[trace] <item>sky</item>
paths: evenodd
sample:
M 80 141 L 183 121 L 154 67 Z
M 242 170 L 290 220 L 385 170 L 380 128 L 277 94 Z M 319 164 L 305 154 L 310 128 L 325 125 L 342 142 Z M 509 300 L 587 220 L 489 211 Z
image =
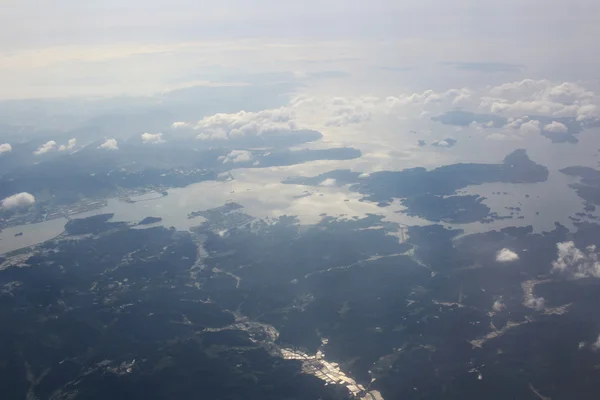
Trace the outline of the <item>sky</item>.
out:
M 133 128 L 119 120 L 108 119 L 111 130 L 100 132 L 108 148 L 117 150 L 120 140 L 144 133 L 147 141 L 164 142 L 171 134 L 200 139 L 235 136 L 234 132 L 256 135 L 274 129 L 314 129 L 324 134 L 323 140 L 305 145 L 310 147 L 353 146 L 364 152 L 354 167 L 366 171 L 465 161 L 497 161 L 516 148 L 526 148 L 538 161 L 557 163 L 557 154 L 568 163 L 588 149 L 554 145 L 541 133 L 563 133 L 570 130 L 557 119 L 568 118 L 581 125 L 600 117 L 600 56 L 595 43 L 600 34 L 600 3 L 593 0 L 558 1 L 508 0 L 500 2 L 465 0 L 375 1 L 333 0 L 286 2 L 272 0 L 203 2 L 187 0 L 134 0 L 80 1 L 0 0 L 0 101 L 0 124 L 35 125 L 45 128 L 89 128 L 88 120 L 112 112 L 131 113 L 139 120 Z M 70 135 L 60 140 L 52 135 L 39 143 L 40 148 L 51 143 L 49 155 L 73 137 L 78 145 L 85 145 L 85 137 Z M 450 114 L 445 124 L 435 120 L 449 111 L 468 111 L 482 116 L 475 121 L 459 121 L 462 115 Z M 161 107 L 166 116 L 156 112 L 146 113 L 148 107 Z M 0 144 L 15 144 L 6 138 Z
M 327 71 L 350 73 L 353 78 L 323 86 L 323 91 L 378 92 L 384 89 L 448 89 L 456 85 L 501 83 L 503 78 L 543 78 L 561 81 L 585 81 L 591 87 L 598 87 L 597 71 L 599 61 L 594 42 L 600 34 L 600 3 L 593 0 L 560 1 L 510 0 L 499 2 L 466 0 L 376 1 L 307 0 L 302 2 L 285 2 L 272 0 L 211 2 L 182 0 L 75 1 L 1 0 L 0 27 L 0 98 L 11 99 L 85 96 L 146 95 L 186 86 L 249 82 L 256 73 L 290 72 L 299 75 Z

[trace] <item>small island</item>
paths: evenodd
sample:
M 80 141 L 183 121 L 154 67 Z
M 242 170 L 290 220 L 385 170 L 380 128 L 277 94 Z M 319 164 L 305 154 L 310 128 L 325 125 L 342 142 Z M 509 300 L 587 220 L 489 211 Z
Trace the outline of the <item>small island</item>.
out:
M 150 216 L 143 219 L 143 220 L 138 223 L 138 225 L 147 225 L 163 221 L 161 217 L 152 217 Z

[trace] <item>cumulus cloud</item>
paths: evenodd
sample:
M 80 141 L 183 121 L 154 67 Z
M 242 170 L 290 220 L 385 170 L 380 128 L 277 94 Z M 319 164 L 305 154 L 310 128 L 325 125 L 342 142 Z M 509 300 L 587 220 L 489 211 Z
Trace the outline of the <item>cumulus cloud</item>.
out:
M 535 120 L 531 120 L 529 121 L 521 124 L 519 128 L 520 133 L 524 135 L 536 135 L 541 133 L 540 121 Z
M 469 103 L 469 101 L 475 93 L 473 90 L 466 88 L 460 89 L 452 89 L 442 92 L 436 92 L 432 90 L 427 90 L 421 93 L 403 94 L 395 96 L 390 96 L 386 98 L 386 103 L 391 106 L 420 105 L 428 105 L 445 103 L 446 104 L 456 106 L 463 106 Z
M 226 163 L 237 163 L 248 162 L 252 160 L 253 158 L 252 154 L 248 151 L 242 150 L 233 150 L 225 156 L 219 158 L 223 161 L 224 165 Z
M 600 278 L 600 263 L 596 250 L 596 246 L 592 245 L 587 247 L 583 250 L 578 249 L 572 241 L 557 243 L 557 259 L 552 262 L 552 272 L 563 274 L 576 279 L 593 277 Z
M 514 129 L 519 129 L 521 125 L 525 122 L 523 119 L 524 118 L 511 118 L 513 117 L 509 118 L 507 123 L 505 126 L 505 128 Z
M 293 120 L 294 115 L 293 110 L 282 108 L 258 112 L 250 112 L 242 111 L 230 114 L 221 113 L 206 117 L 199 121 L 193 128 L 201 133 L 196 137 L 201 140 L 225 140 L 238 137 L 257 136 L 269 133 L 294 130 L 296 126 Z
M 12 146 L 9 144 L 7 143 L 3 143 L 5 144 L 0 144 L 0 154 L 12 151 Z
M 599 117 L 597 108 L 598 98 L 594 93 L 584 88 L 578 84 L 569 82 L 557 83 L 546 80 L 538 80 L 526 79 L 521 81 L 507 83 L 491 88 L 487 96 L 482 99 L 482 107 L 489 108 L 492 112 L 517 116 L 532 114 L 560 117 L 573 117 L 581 121 Z
M 29 193 L 25 192 L 20 193 L 16 194 L 3 199 L 1 203 L 3 209 L 7 209 L 22 208 L 30 206 L 35 203 L 35 197 Z
M 594 104 L 585 104 L 587 105 L 582 105 L 577 111 L 577 115 L 576 117 L 577 121 L 582 121 L 595 120 L 600 117 L 600 112 L 598 112 L 598 107 Z
M 518 260 L 519 258 L 518 254 L 514 252 L 507 248 L 504 248 L 498 252 L 496 256 L 496 261 L 502 263 L 512 262 Z
M 443 140 L 438 140 L 431 143 L 431 146 L 438 147 L 449 148 L 454 146 L 457 142 L 457 140 L 452 138 L 447 138 Z
M 496 300 L 493 305 L 492 307 L 495 312 L 500 312 L 504 310 L 506 308 L 505 305 L 502 300 Z
M 165 141 L 162 137 L 162 133 L 150 134 L 152 133 L 145 133 L 141 134 L 141 139 L 143 143 L 150 144 L 155 144 L 164 143 Z
M 336 185 L 336 179 L 331 178 L 327 178 L 319 184 L 319 186 L 328 187 L 332 187 Z
M 392 93 L 388 96 L 377 97 L 373 96 L 321 97 L 301 95 L 294 98 L 284 107 L 254 112 L 221 113 L 206 117 L 195 123 L 177 121 L 171 127 L 188 132 L 195 130 L 198 140 L 227 140 L 297 130 L 297 126 L 319 130 L 327 127 L 333 131 L 337 128 L 376 123 L 382 119 L 413 119 L 417 116 L 426 117 L 434 115 L 437 121 L 467 127 L 472 121 L 476 121 L 475 128 L 491 131 L 503 127 L 514 129 L 514 133 L 498 132 L 497 139 L 519 139 L 526 135 L 538 134 L 542 132 L 559 132 L 565 128 L 558 118 L 566 117 L 583 122 L 599 117 L 600 97 L 591 91 L 576 83 L 526 79 L 495 86 L 472 88 L 456 88 L 443 91 L 426 90 L 422 92 Z
M 420 114 L 424 116 L 457 109 L 474 111 L 485 109 L 494 118 L 486 121 L 477 121 L 482 128 L 497 127 L 498 118 L 510 117 L 508 128 L 519 129 L 525 122 L 524 133 L 539 133 L 543 127 L 535 122 L 528 121 L 527 115 L 537 115 L 547 117 L 568 117 L 583 121 L 600 117 L 599 109 L 600 99 L 596 94 L 575 83 L 566 82 L 558 83 L 547 80 L 538 80 L 527 79 L 520 81 L 506 83 L 498 86 L 475 89 L 468 88 L 452 89 L 444 91 L 427 90 L 420 93 L 407 93 L 388 96 L 384 98 L 372 97 L 335 98 L 327 100 L 303 97 L 296 100 L 295 107 L 299 109 L 311 105 L 316 112 L 328 112 L 331 116 L 327 125 L 340 126 L 366 121 L 379 114 L 411 117 Z M 551 125 L 550 129 L 562 129 L 558 122 Z
M 600 350 L 600 336 L 599 334 L 596 340 L 591 346 L 594 351 L 596 351 Z
M 36 150 L 35 150 L 33 154 L 36 155 L 41 155 L 57 149 L 57 143 L 53 140 L 51 140 L 42 145 Z
M 66 151 L 71 150 L 74 148 L 75 148 L 77 142 L 76 138 L 73 138 L 69 139 L 66 145 L 60 145 L 58 149 L 60 151 Z
M 525 298 L 523 305 L 534 310 L 539 311 L 543 310 L 545 307 L 545 299 L 542 297 L 537 297 L 532 295 Z
M 568 131 L 568 127 L 562 123 L 555 121 L 551 121 L 553 122 L 544 126 L 544 130 L 548 132 L 555 133 L 565 133 Z
M 111 139 L 106 139 L 104 143 L 97 147 L 100 149 L 109 150 L 119 150 L 117 140 L 113 138 L 109 138 Z

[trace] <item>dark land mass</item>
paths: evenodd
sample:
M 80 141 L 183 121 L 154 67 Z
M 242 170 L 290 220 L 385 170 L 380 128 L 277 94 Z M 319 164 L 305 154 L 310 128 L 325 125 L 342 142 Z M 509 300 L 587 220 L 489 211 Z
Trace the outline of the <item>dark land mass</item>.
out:
M 85 218 L 75 219 L 69 220 L 65 226 L 65 231 L 70 235 L 93 234 L 98 234 L 106 231 L 123 228 L 129 225 L 125 222 L 107 222 L 115 215 L 111 213 L 102 214 Z
M 302 226 L 294 216 L 250 222 L 221 231 L 218 226 L 224 217 L 242 212 L 229 206 L 206 211 L 207 221 L 195 229 L 198 235 L 157 227 L 138 230 L 127 226 L 105 230 L 110 217 L 100 216 L 76 223 L 81 232 L 104 231 L 96 235 L 71 240 L 59 238 L 42 245 L 21 265 L 0 270 L 0 355 L 0 391 L 8 398 L 25 398 L 29 392 L 40 398 L 190 398 L 203 397 L 223 399 L 347 399 L 347 390 L 300 372 L 300 362 L 280 358 L 278 348 L 294 348 L 313 355 L 318 350 L 361 384 L 380 391 L 385 399 L 536 399 L 531 387 L 551 399 L 595 399 L 600 389 L 596 367 L 600 362 L 600 354 L 591 348 L 599 333 L 600 279 L 573 280 L 551 272 L 559 241 L 573 240 L 578 248 L 600 244 L 600 224 L 581 223 L 575 233 L 558 224 L 552 232 L 532 233 L 532 227 L 513 227 L 463 237 L 462 231 L 435 225 L 408 228 L 408 242 L 401 243 L 391 234 L 401 228 L 377 215 L 349 218 L 324 217 L 318 224 Z M 524 282 L 544 280 L 532 288 L 533 296 L 544 297 L 547 308 L 571 304 L 565 314 L 548 314 L 545 308 L 533 309 L 524 305 Z M 496 262 L 496 254 L 505 247 L 520 257 L 509 264 Z M 206 257 L 198 260 L 198 238 L 202 238 Z M 496 301 L 503 303 L 502 310 L 491 312 Z
M 208 218 L 212 217 L 216 217 L 220 215 L 238 210 L 244 208 L 240 204 L 233 202 L 229 202 L 225 204 L 225 205 L 211 209 L 207 210 L 195 211 L 189 214 L 187 218 L 194 218 L 200 216 Z
M 139 399 L 205 398 L 226 399 L 347 399 L 346 388 L 326 383 L 312 376 L 301 374 L 300 362 L 274 356 L 270 348 L 255 343 L 255 332 L 220 330 L 235 322 L 235 317 L 228 311 L 211 301 L 205 291 L 194 287 L 199 269 L 195 266 L 197 247 L 188 234 L 159 227 L 137 230 L 125 228 L 74 241 L 56 241 L 40 246 L 37 254 L 26 261 L 26 267 L 10 267 L 0 272 L 0 339 L 0 390 L 6 399 L 23 399 L 27 397 L 65 399 L 97 399 L 116 398 Z M 106 222 L 108 216 L 96 216 L 71 226 L 88 233 Z M 207 270 L 198 277 L 201 282 L 210 281 L 213 273 Z
M 404 212 L 408 215 L 420 217 L 428 220 L 437 222 L 442 221 L 448 221 L 454 223 L 469 223 L 479 221 L 486 218 L 490 213 L 490 208 L 482 202 L 486 199 L 476 195 L 458 196 L 450 196 L 446 197 L 429 195 L 421 195 L 406 198 L 402 200 L 402 204 L 409 209 Z
M 429 171 L 424 168 L 414 168 L 396 172 L 392 171 L 374 172 L 362 178 L 359 173 L 346 170 L 335 170 L 313 177 L 294 177 L 286 179 L 282 183 L 317 186 L 327 179 L 335 179 L 337 186 L 351 184 L 350 189 L 364 195 L 365 200 L 377 202 L 384 205 L 396 198 L 402 198 L 410 214 L 434 221 L 445 220 L 452 222 L 473 222 L 486 217 L 489 210 L 476 196 L 455 196 L 448 198 L 442 197 L 453 195 L 458 190 L 468 186 L 494 182 L 517 183 L 532 183 L 546 181 L 549 173 L 547 168 L 532 161 L 527 155 L 525 150 L 516 150 L 505 158 L 501 164 L 457 164 L 440 167 Z
M 269 150 L 251 150 L 252 161 L 245 163 L 224 163 L 222 159 L 234 149 L 226 147 L 195 148 L 188 142 L 173 141 L 154 146 L 139 144 L 138 140 L 119 142 L 119 150 L 111 151 L 96 149 L 101 142 L 93 143 L 77 152 L 69 154 L 51 155 L 39 162 L 26 164 L 17 164 L 0 172 L 0 198 L 4 198 L 20 192 L 32 193 L 38 200 L 36 207 L 77 202 L 83 199 L 98 199 L 116 196 L 121 188 L 132 190 L 150 187 L 160 189 L 184 187 L 194 183 L 216 179 L 219 173 L 238 168 L 255 168 L 292 165 L 321 159 L 341 160 L 359 158 L 362 152 L 354 148 L 306 149 L 293 151 L 283 148 L 277 144 L 298 144 L 309 139 L 314 140 L 320 138 L 320 132 L 306 131 L 306 135 L 283 137 L 268 135 L 274 141 Z
M 150 216 L 143 219 L 143 220 L 138 223 L 138 225 L 147 225 L 163 221 L 161 217 L 152 217 Z
M 579 183 L 575 183 L 570 185 L 582 199 L 587 203 L 585 207 L 586 211 L 594 211 L 595 209 L 594 205 L 600 205 L 600 171 L 589 167 L 576 166 L 560 169 L 560 172 L 570 176 L 575 176 L 581 178 Z

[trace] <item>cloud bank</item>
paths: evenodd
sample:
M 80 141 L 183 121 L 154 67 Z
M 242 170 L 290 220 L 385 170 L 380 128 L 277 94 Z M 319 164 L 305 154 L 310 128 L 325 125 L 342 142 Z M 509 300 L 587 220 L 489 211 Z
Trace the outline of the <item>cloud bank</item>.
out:
M 561 135 L 574 135 L 593 122 L 600 121 L 600 97 L 578 83 L 525 79 L 498 85 L 474 88 L 464 87 L 440 91 L 426 90 L 422 92 L 393 94 L 386 96 L 356 96 L 334 97 L 299 95 L 283 107 L 256 112 L 220 113 L 205 117 L 195 123 L 178 121 L 172 124 L 173 129 L 195 134 L 199 140 L 222 141 L 238 139 L 250 143 L 249 139 L 269 135 L 297 133 L 300 126 L 327 133 L 341 128 L 352 127 L 369 129 L 373 123 L 378 128 L 381 122 L 394 123 L 399 120 L 414 120 L 416 115 L 422 122 L 430 120 L 464 129 L 474 128 L 491 139 L 504 140 L 519 140 L 534 135 L 543 135 L 554 141 Z M 252 144 L 257 148 L 267 144 L 255 140 Z M 444 147 L 448 140 L 437 141 L 437 146 Z
M 569 277 L 577 279 L 584 278 L 600 278 L 600 263 L 596 250 L 596 246 L 592 245 L 587 247 L 583 251 L 577 248 L 572 240 L 567 242 L 557 243 L 557 259 L 552 262 L 552 272 L 565 275 Z
M 3 199 L 1 203 L 3 209 L 9 209 L 22 208 L 30 206 L 35 203 L 35 197 L 29 193 L 25 192 L 20 193 L 16 194 Z
M 220 157 L 220 159 L 222 159 L 224 164 L 229 163 L 237 163 L 248 162 L 252 160 L 253 158 L 252 154 L 248 151 L 242 150 L 233 150 L 225 156 Z

